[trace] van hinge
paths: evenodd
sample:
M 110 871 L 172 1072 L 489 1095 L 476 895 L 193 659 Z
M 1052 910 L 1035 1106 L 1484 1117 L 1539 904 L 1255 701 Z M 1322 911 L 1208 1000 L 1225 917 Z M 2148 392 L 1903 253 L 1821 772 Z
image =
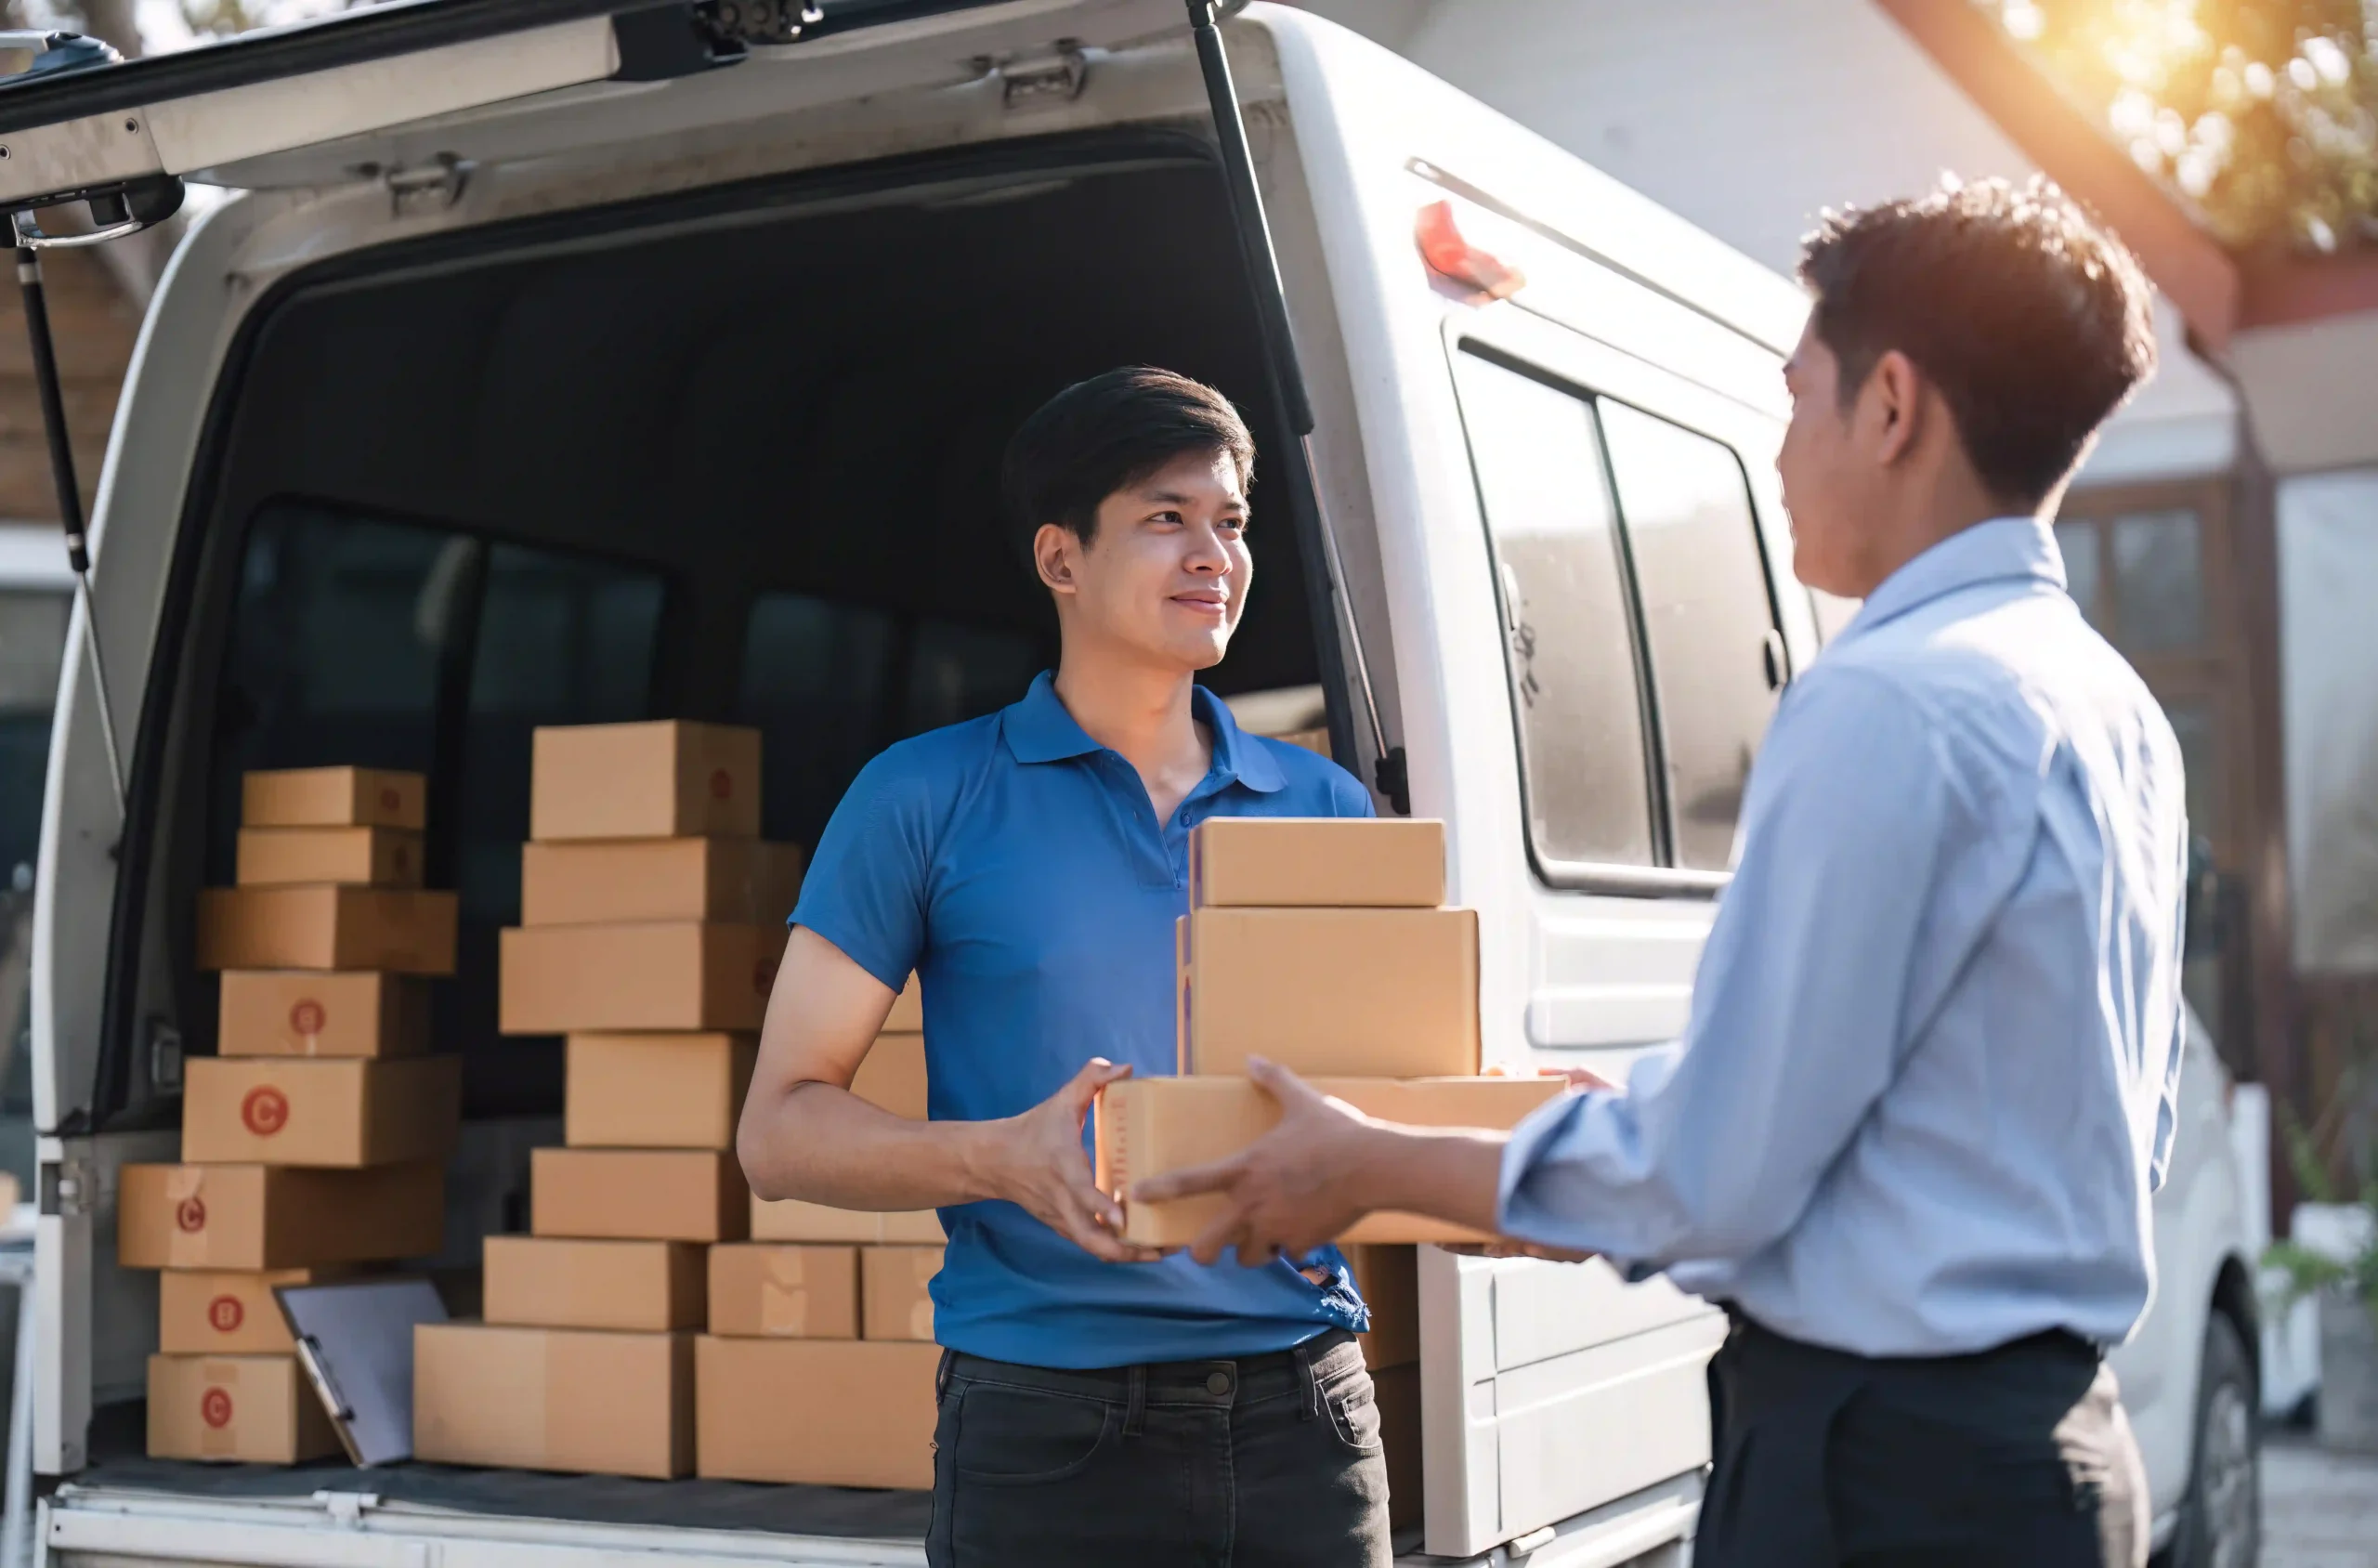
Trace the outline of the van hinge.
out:
M 391 216 L 399 218 L 448 210 L 454 206 L 465 190 L 472 164 L 451 153 L 440 153 L 425 165 L 385 169 L 381 176 L 391 195 Z
M 90 1213 L 91 1204 L 89 1166 L 83 1157 L 72 1156 L 42 1164 L 38 1170 L 37 1211 L 44 1217 L 73 1217 Z
M 977 62 L 985 71 L 997 72 L 1001 81 L 1004 106 L 1078 99 L 1086 84 L 1087 65 L 1085 51 L 1078 40 L 1062 38 L 1046 53 L 1015 56 L 1002 60 L 985 59 Z
M 378 1508 L 382 1500 L 379 1495 L 325 1490 L 312 1493 L 312 1500 L 323 1507 L 334 1524 L 346 1528 L 358 1527 L 364 1514 Z

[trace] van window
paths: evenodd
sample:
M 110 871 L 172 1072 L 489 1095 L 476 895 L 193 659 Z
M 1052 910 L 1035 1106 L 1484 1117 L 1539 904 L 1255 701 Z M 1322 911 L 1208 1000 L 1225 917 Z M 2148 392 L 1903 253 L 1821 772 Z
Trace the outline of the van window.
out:
M 53 712 L 69 625 L 70 595 L 63 590 L 0 590 L 0 1168 L 18 1178 L 20 1191 L 32 1192 L 34 1162 L 29 1009 L 33 889 Z

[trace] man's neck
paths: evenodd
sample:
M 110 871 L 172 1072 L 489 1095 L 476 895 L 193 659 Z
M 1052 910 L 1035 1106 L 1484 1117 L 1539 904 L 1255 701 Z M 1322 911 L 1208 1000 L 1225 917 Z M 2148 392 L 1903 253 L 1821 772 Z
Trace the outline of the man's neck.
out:
M 1872 580 L 1860 598 L 1867 595 L 1914 559 L 1950 539 L 1983 522 L 2024 514 L 2024 509 L 1994 499 L 1979 490 L 1960 489 L 1955 493 L 1933 495 L 1902 524 L 1877 539 L 1878 549 L 1867 563 L 1867 574 Z
M 1069 713 L 1091 738 L 1126 758 L 1152 785 L 1155 777 L 1191 769 L 1201 776 L 1210 761 L 1210 744 L 1196 722 L 1193 702 L 1194 672 L 1152 666 L 1125 659 L 1078 657 L 1070 649 L 1061 660 L 1054 683 L 1056 694 Z

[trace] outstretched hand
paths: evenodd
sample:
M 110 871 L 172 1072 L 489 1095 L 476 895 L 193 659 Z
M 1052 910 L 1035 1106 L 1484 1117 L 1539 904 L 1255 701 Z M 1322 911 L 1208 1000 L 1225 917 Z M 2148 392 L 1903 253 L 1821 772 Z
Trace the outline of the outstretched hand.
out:
M 1115 1262 L 1150 1261 L 1161 1256 L 1160 1250 L 1126 1243 L 1120 1237 L 1125 1217 L 1119 1205 L 1097 1187 L 1081 1142 L 1086 1120 L 1101 1089 L 1131 1074 L 1130 1066 L 1093 1058 L 1061 1090 L 1033 1109 L 998 1124 L 990 1189 L 999 1196 L 1014 1203 L 1100 1260 Z

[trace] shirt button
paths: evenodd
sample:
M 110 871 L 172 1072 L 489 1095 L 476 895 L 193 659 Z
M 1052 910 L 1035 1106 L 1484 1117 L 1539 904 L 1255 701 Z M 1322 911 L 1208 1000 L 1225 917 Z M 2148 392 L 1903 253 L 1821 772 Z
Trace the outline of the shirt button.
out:
M 1230 1392 L 1232 1386 L 1232 1379 L 1229 1373 L 1216 1370 L 1205 1380 L 1209 1392 L 1216 1396 L 1222 1396 Z

